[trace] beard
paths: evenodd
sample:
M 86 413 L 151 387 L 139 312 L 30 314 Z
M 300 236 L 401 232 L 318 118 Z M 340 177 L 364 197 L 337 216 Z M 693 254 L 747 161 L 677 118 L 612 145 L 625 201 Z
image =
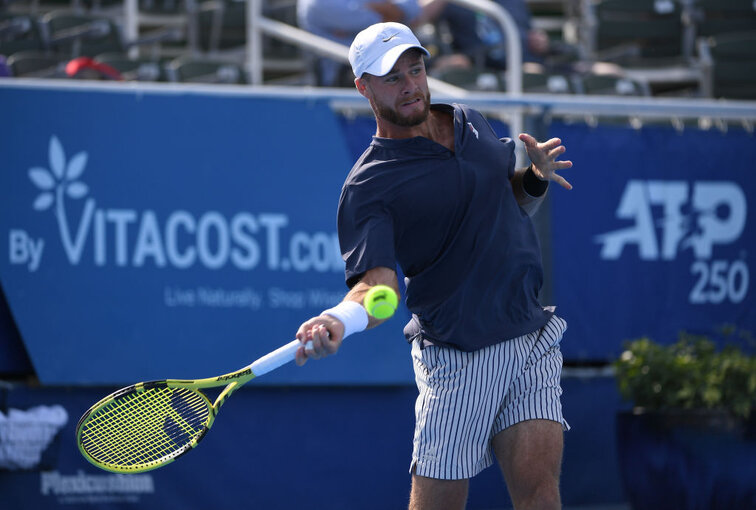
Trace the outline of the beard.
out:
M 428 117 L 430 109 L 430 93 L 425 93 L 418 96 L 423 102 L 423 107 L 422 111 L 414 113 L 410 115 L 402 115 L 394 108 L 376 101 L 371 101 L 373 108 L 377 116 L 395 125 L 403 127 L 413 127 L 423 123 Z

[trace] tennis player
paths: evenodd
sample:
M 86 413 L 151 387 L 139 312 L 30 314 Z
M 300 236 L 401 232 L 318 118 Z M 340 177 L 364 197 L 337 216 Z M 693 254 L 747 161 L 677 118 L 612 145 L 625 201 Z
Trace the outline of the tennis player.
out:
M 418 393 L 411 473 L 410 509 L 462 509 L 465 505 L 469 480 L 497 458 L 516 510 L 560 508 L 559 480 L 564 430 L 568 429 L 560 404 L 562 357 L 559 344 L 567 323 L 537 301 L 543 277 L 539 245 L 530 217 L 543 199 L 550 180 L 570 190 L 571 185 L 555 172 L 573 166 L 570 161 L 556 161 L 565 150 L 558 138 L 540 144 L 528 134 L 519 135 L 533 164 L 515 171 L 514 141 L 498 138 L 482 114 L 462 104 L 431 104 L 424 59 L 428 54 L 408 27 L 393 22 L 373 25 L 356 35 L 348 53 L 357 89 L 370 103 L 377 122 L 376 136 L 345 179 L 338 207 L 338 229 L 349 291 L 342 303 L 301 324 L 296 337 L 303 343 L 312 340 L 312 349 L 298 348 L 297 364 L 336 353 L 344 337 L 382 322 L 367 315 L 360 302 L 373 285 L 384 284 L 398 290 L 397 263 L 406 277 L 406 303 L 413 316 L 404 330 L 411 347 Z

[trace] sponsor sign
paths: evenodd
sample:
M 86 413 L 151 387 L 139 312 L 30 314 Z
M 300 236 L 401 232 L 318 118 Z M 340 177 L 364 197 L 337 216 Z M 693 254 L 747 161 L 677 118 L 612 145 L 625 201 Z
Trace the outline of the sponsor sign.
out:
M 624 340 L 646 335 L 665 343 L 675 341 L 680 330 L 711 335 L 722 340 L 722 328 L 754 332 L 756 328 L 751 273 L 754 266 L 754 218 L 756 187 L 751 177 L 756 151 L 753 135 L 737 130 L 726 133 L 689 130 L 679 134 L 670 128 L 647 127 L 642 130 L 554 125 L 551 132 L 564 140 L 574 165 L 569 178 L 575 187 L 572 192 L 553 191 L 554 283 L 556 303 L 571 327 L 562 346 L 567 357 L 599 360 L 614 357 L 621 349 Z M 729 341 L 744 342 L 742 337 L 733 334 Z
M 346 292 L 336 230 L 336 205 L 343 181 L 353 162 L 341 137 L 336 119 L 326 103 L 241 95 L 209 95 L 103 89 L 4 89 L 0 90 L 5 120 L 0 130 L 4 158 L 0 186 L 5 197 L 0 205 L 0 281 L 37 373 L 44 383 L 127 383 L 149 379 L 206 377 L 235 370 L 292 339 L 300 322 L 339 302 Z M 410 380 L 411 370 L 402 333 L 402 313 L 388 326 L 366 334 L 352 344 L 352 358 L 337 357 L 299 370 L 289 366 L 265 377 L 266 382 L 393 382 Z M 355 360 L 381 353 L 375 363 L 356 369 Z

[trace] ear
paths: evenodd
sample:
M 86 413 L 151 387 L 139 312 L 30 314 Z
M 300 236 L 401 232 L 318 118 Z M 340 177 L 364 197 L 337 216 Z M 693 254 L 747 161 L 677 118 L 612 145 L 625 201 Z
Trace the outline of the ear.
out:
M 364 97 L 368 98 L 368 94 L 366 81 L 364 79 L 360 78 L 355 78 L 354 82 L 357 89 L 360 94 Z

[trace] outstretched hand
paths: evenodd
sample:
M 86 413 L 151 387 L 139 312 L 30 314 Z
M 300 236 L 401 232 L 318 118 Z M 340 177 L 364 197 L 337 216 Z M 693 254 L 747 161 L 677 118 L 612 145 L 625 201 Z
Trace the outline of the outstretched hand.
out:
M 572 161 L 556 161 L 556 158 L 566 151 L 559 138 L 553 138 L 545 142 L 540 143 L 530 135 L 525 133 L 520 133 L 519 138 L 524 144 L 528 155 L 532 163 L 533 171 L 538 178 L 544 181 L 552 180 L 567 189 L 572 189 L 572 185 L 561 176 L 556 173 L 556 171 L 572 167 Z

